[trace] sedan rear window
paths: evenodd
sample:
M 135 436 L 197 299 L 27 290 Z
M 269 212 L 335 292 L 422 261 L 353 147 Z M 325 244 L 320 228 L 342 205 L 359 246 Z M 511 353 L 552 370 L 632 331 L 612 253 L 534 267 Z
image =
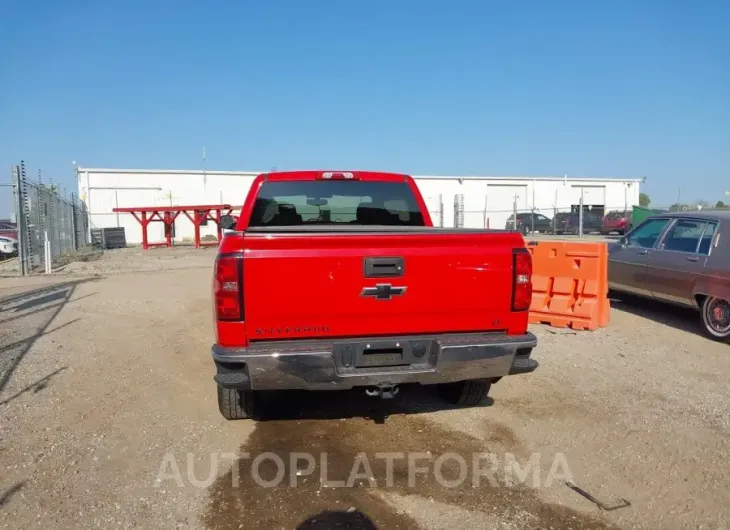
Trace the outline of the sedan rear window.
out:
M 251 227 L 319 225 L 339 224 L 413 226 L 424 226 L 424 219 L 414 195 L 407 182 L 341 181 L 271 181 L 262 183 L 249 223 Z
M 663 247 L 664 250 L 694 253 L 698 251 L 699 244 L 705 230 L 707 223 L 703 221 L 691 220 L 678 220 L 666 236 Z
M 698 250 L 699 254 L 708 255 L 710 254 L 710 250 L 717 227 L 717 223 L 709 223 L 702 236 Z

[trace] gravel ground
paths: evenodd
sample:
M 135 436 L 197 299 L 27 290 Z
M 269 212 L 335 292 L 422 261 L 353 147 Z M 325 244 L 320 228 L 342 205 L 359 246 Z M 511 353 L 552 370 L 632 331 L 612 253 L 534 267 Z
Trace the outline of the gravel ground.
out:
M 730 526 L 729 399 L 730 349 L 699 336 L 695 314 L 636 301 L 614 303 L 609 327 L 589 334 L 533 327 L 540 341 L 534 355 L 542 364 L 534 374 L 502 379 L 482 406 L 468 409 L 448 409 L 427 389 L 405 389 L 394 402 L 378 402 L 357 393 L 282 394 L 270 397 L 268 422 L 226 422 L 218 414 L 208 350 L 213 339 L 209 291 L 213 250 L 162 249 L 145 252 L 129 249 L 105 253 L 100 260 L 68 264 L 55 276 L 0 279 L 0 528 L 293 528 L 310 517 L 300 528 L 334 528 L 328 522 L 337 521 L 341 528 L 721 528 Z M 292 452 L 327 453 L 330 480 L 346 479 L 358 453 L 368 456 L 379 485 L 375 489 L 360 479 L 356 488 L 329 488 L 303 473 L 298 487 L 261 488 L 251 480 L 250 460 L 233 461 L 233 455 L 247 452 L 252 457 L 266 451 L 285 456 Z M 373 455 L 386 451 L 436 455 L 451 452 L 470 460 L 474 453 L 487 452 L 499 458 L 498 483 L 473 488 L 474 471 L 469 467 L 467 481 L 454 488 L 443 487 L 429 472 L 409 486 L 403 465 L 395 463 L 395 484 L 384 485 L 385 468 Z M 604 512 L 558 480 L 548 481 L 552 465 L 561 454 L 575 483 L 608 504 L 627 499 L 631 506 Z M 507 452 L 524 465 L 536 453 L 539 458 L 539 483 L 505 485 Z M 177 463 L 183 481 L 169 478 Z M 453 478 L 454 465 L 448 464 L 443 475 Z

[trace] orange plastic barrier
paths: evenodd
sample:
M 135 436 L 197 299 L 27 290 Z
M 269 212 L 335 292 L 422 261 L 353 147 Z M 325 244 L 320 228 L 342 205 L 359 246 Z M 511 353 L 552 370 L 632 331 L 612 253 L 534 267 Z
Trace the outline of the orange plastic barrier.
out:
M 527 247 L 533 257 L 533 293 L 529 316 L 529 323 L 540 323 L 562 328 L 568 327 L 578 330 L 594 330 L 607 325 L 609 321 L 610 305 L 608 297 L 607 250 L 606 243 L 590 242 L 541 241 L 529 243 Z

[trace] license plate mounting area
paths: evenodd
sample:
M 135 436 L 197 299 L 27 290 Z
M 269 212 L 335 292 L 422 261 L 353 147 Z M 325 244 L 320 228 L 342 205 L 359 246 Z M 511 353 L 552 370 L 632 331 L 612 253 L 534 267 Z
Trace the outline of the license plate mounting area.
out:
M 394 372 L 429 369 L 435 367 L 438 356 L 439 348 L 438 342 L 429 338 L 410 339 L 405 337 L 401 338 L 369 340 L 343 341 L 335 344 L 333 350 L 335 362 L 340 373 L 353 373 L 377 370 L 382 371 L 396 371 Z

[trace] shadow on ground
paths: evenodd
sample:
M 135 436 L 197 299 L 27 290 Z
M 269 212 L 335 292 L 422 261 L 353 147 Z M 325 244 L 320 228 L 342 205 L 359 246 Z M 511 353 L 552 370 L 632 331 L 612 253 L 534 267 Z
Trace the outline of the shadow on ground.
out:
M 20 491 L 24 487 L 25 483 L 23 480 L 23 482 L 19 482 L 15 484 L 6 490 L 0 493 L 0 508 L 4 507 L 16 493 Z
M 45 389 L 53 378 L 54 377 L 63 371 L 67 369 L 67 365 L 53 371 L 17 392 L 11 396 L 1 401 L 0 402 L 0 406 L 7 404 L 15 399 L 28 392 L 38 393 Z
M 75 323 L 77 319 L 52 327 L 50 326 L 64 307 L 71 301 L 74 292 L 79 284 L 98 280 L 99 276 L 66 282 L 58 283 L 5 296 L 0 295 L 0 325 L 6 333 L 0 336 L 0 393 L 8 385 L 16 369 L 38 339 L 43 336 Z M 45 375 L 40 379 L 1 403 L 5 404 L 29 390 L 39 391 L 45 387 L 51 379 L 62 370 Z M 14 327 L 20 331 L 21 339 L 10 342 L 9 326 L 10 322 L 15 322 Z
M 368 516 L 357 510 L 351 511 L 324 511 L 308 518 L 296 526 L 296 530 L 334 530 L 338 529 L 357 530 L 377 530 L 377 526 L 374 523 Z
M 644 318 L 686 332 L 698 335 L 706 338 L 702 330 L 699 312 L 692 309 L 659 302 L 659 301 L 624 294 L 610 293 L 611 309 L 624 312 Z
M 438 393 L 436 386 L 424 386 L 417 384 L 399 386 L 399 392 L 393 400 L 367 396 L 362 388 L 344 391 L 324 391 L 320 392 L 294 391 L 260 392 L 257 396 L 257 422 L 286 420 L 305 419 L 332 420 L 350 418 L 360 418 L 382 424 L 389 416 L 427 413 L 457 408 L 445 402 Z M 490 397 L 486 397 L 478 407 L 491 406 L 495 401 Z

